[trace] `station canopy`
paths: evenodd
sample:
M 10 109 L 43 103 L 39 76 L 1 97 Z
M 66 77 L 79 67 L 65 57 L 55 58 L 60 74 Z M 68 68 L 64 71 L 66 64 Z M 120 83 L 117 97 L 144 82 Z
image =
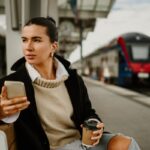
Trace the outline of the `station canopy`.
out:
M 108 14 L 115 0 L 58 0 L 59 13 L 59 17 L 74 17 L 74 13 L 73 15 L 72 11 L 77 11 L 75 10 L 71 10 L 76 8 L 79 13 L 79 17 L 82 19 L 87 19 L 101 17 L 107 17 Z
M 60 52 L 65 53 L 63 54 L 68 55 L 80 44 L 81 40 L 81 33 L 82 32 L 83 32 L 83 39 L 85 39 L 88 32 L 90 32 L 94 27 L 96 18 L 106 18 L 108 15 L 115 1 L 116 0 L 58 0 L 58 6 L 59 26 L 59 32 Z M 82 24 L 82 31 L 81 32 L 81 27 L 81 22 Z
M 60 52 L 61 52 L 67 56 L 69 56 L 72 51 L 81 43 L 81 22 L 82 24 L 82 33 L 83 31 L 82 39 L 86 39 L 87 33 L 89 33 L 95 26 L 95 22 L 96 18 L 106 18 L 108 15 L 115 1 L 116 0 L 56 0 L 57 5 L 58 9 L 59 27 L 59 32 Z M 24 11 L 25 17 L 22 19 L 15 18 L 11 20 L 17 21 L 15 25 L 15 29 L 18 29 L 19 24 L 24 24 L 25 19 L 29 17 L 31 17 L 35 15 L 40 15 L 40 10 L 39 12 L 40 6 L 41 8 L 40 3 L 44 6 L 49 3 L 48 2 L 53 1 L 55 0 L 45 0 L 46 4 L 41 3 L 43 2 L 42 0 L 38 0 L 36 4 L 37 6 L 30 10 L 36 0 L 33 0 L 29 1 L 24 1 L 26 5 L 25 6 Z M 0 21 L 4 24 L 0 23 L 0 35 L 1 35 L 5 36 L 6 28 L 6 24 L 4 25 L 5 19 L 4 21 L 5 17 L 4 14 L 0 14 L 4 16 L 1 16 Z M 0 8 L 3 8 L 3 9 L 0 9 L 0 13 L 4 12 L 4 5 L 4 0 L 0 1 Z M 19 0 L 14 0 L 15 4 L 16 4 L 14 8 L 17 8 L 17 5 L 21 6 L 20 5 Z M 44 8 L 44 12 L 48 12 L 45 7 Z M 21 20 L 21 23 L 18 22 Z

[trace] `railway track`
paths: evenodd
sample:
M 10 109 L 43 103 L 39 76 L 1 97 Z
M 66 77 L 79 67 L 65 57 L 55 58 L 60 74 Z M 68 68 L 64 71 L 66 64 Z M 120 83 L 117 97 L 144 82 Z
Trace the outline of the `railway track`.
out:
M 126 88 L 139 93 L 143 94 L 147 96 L 150 96 L 150 85 L 146 85 L 140 84 L 139 85 L 129 86 L 131 87 L 126 87 Z
M 142 94 L 147 95 L 145 96 L 150 96 L 150 88 L 142 88 L 138 89 L 137 88 L 133 89 L 130 90 L 133 90 Z

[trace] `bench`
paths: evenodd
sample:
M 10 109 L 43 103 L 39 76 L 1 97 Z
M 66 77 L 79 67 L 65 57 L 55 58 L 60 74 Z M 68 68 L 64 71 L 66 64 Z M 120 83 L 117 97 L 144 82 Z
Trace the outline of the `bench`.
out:
M 0 124 L 0 150 L 16 150 L 16 147 L 15 136 L 14 128 L 13 124 Z

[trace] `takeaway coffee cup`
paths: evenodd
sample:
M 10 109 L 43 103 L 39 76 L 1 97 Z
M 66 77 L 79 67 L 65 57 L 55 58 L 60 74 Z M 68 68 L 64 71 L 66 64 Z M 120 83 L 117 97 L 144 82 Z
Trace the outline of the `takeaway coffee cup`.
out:
M 82 137 L 82 145 L 88 147 L 93 147 L 93 145 L 94 141 L 92 140 L 91 139 L 93 132 L 93 131 L 97 130 L 97 126 L 96 128 L 98 122 L 100 122 L 96 119 L 89 119 L 85 121 L 84 121 L 83 125 L 83 129 L 81 130 L 83 130 Z

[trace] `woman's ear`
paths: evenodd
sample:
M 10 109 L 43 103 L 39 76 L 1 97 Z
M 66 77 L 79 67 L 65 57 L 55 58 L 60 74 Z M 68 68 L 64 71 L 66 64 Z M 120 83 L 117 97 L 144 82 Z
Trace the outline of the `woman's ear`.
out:
M 57 43 L 56 41 L 52 43 L 52 52 L 54 53 L 58 50 L 59 44 L 58 46 L 58 41 Z
M 54 42 L 51 44 L 51 48 L 50 57 L 52 57 L 53 59 L 54 54 L 58 49 L 58 42 Z

